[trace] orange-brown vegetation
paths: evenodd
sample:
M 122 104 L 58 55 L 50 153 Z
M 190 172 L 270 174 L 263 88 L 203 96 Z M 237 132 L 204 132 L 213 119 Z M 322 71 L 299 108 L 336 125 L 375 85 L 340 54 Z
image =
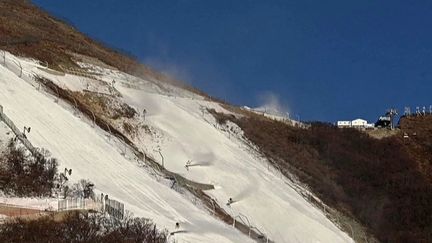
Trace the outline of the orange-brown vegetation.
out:
M 91 109 L 95 114 L 106 118 L 115 120 L 121 118 L 133 118 L 137 114 L 136 110 L 131 107 L 125 103 L 120 102 L 119 100 L 113 97 L 104 94 L 100 94 L 91 92 L 83 92 L 85 93 L 77 92 L 73 92 L 74 97 L 85 105 L 92 108 Z
M 138 70 L 139 64 L 134 59 L 112 50 L 97 42 L 87 37 L 63 21 L 53 17 L 32 4 L 28 1 L 22 0 L 4 0 L 0 2 L 0 41 L 1 47 L 13 53 L 34 58 L 38 60 L 47 62 L 55 67 L 61 64 L 68 66 L 76 66 L 71 60 L 72 56 L 71 52 L 82 54 L 96 58 L 109 65 L 124 71 L 133 71 Z M 143 65 L 140 69 L 150 75 L 156 75 L 148 68 Z
M 210 99 L 213 98 L 184 82 L 162 73 L 138 62 L 135 58 L 120 51 L 108 47 L 100 42 L 95 41 L 83 34 L 66 22 L 52 16 L 26 0 L 2 0 L 0 3 L 0 48 L 8 51 L 16 55 L 28 57 L 44 62 L 48 63 L 50 68 L 61 70 L 60 65 L 65 67 L 74 68 L 78 68 L 74 60 L 83 59 L 79 56 L 89 58 L 116 68 L 124 72 L 140 77 L 165 82 L 187 89 Z

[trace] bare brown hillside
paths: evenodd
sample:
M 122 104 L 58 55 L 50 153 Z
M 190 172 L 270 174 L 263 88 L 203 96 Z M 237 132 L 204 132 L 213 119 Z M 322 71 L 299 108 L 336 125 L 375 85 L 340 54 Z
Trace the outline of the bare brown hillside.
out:
M 315 123 L 308 129 L 297 128 L 253 114 L 238 118 L 229 115 L 213 112 L 218 121 L 223 123 L 230 119 L 241 127 L 246 137 L 259 147 L 260 151 L 284 172 L 288 176 L 293 173 L 328 205 L 360 222 L 367 227 L 368 231 L 382 242 L 432 242 L 432 193 L 431 173 L 432 145 L 432 117 L 419 117 L 401 118 L 401 131 L 410 134 L 410 138 L 406 140 L 401 134 L 380 139 L 376 139 L 363 132 L 353 129 L 339 129 L 330 124 Z
M 399 136 L 399 138 L 403 143 L 410 155 L 417 163 L 418 168 L 428 179 L 432 185 L 432 115 L 427 115 L 425 116 L 420 116 L 402 117 L 400 121 L 400 126 L 401 130 L 405 136 Z
M 132 59 L 114 51 L 108 49 L 85 36 L 72 27 L 59 20 L 52 17 L 29 2 L 24 0 L 2 0 L 0 3 L 0 43 L 1 47 L 15 54 L 31 57 L 43 61 L 47 61 L 51 66 L 66 65 L 74 65 L 68 52 L 75 52 L 98 58 L 102 61 L 121 70 L 130 71 L 135 68 L 136 62 Z
M 148 79 L 161 81 L 182 87 L 207 97 L 209 97 L 202 92 L 181 81 L 175 79 L 150 68 L 140 63 L 133 57 L 107 47 L 103 44 L 93 40 L 80 32 L 69 24 L 52 16 L 30 2 L 26 0 L 0 0 L 0 48 L 8 51 L 16 55 L 33 58 L 43 62 L 47 62 L 51 68 L 58 69 L 60 65 L 67 67 L 77 67 L 73 59 L 79 54 L 94 58 L 120 70 L 136 76 L 143 77 Z

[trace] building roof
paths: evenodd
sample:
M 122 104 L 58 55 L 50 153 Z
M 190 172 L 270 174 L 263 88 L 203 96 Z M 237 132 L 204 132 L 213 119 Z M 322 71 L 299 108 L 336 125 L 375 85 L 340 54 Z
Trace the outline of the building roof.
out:
M 364 122 L 368 122 L 366 120 L 358 118 L 358 119 L 353 120 L 352 122 L 361 122 L 359 121 Z

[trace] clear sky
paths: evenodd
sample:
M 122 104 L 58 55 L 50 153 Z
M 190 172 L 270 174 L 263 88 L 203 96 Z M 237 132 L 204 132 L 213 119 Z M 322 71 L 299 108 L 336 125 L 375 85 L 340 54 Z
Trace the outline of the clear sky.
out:
M 375 0 L 353 1 L 342 0 L 250 1 L 219 0 L 215 1 L 191 0 L 159 0 L 155 1 L 137 0 L 76 0 L 70 1 L 48 0 L 34 0 L 33 2 L 56 16 L 67 20 L 84 33 L 111 46 L 124 50 L 138 57 L 142 62 L 189 82 L 208 93 L 238 105 L 258 106 L 269 96 L 278 97 L 281 104 L 296 118 L 298 113 L 302 120 L 315 120 L 334 121 L 342 119 L 366 118 L 373 121 L 387 109 L 393 106 L 403 112 L 404 106 L 429 106 L 432 102 L 432 1 Z

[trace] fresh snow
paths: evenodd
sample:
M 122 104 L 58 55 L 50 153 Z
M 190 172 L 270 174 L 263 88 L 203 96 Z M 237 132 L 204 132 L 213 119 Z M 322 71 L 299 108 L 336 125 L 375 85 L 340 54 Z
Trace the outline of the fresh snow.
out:
M 35 146 L 47 148 L 59 161 L 60 169 L 64 167 L 73 169 L 71 180 L 89 179 L 96 185 L 97 189 L 112 198 L 124 203 L 126 209 L 132 211 L 135 215 L 151 219 L 162 229 L 174 230 L 176 222 L 180 222 L 181 229 L 188 231 L 174 236 L 178 241 L 193 242 L 250 242 L 248 238 L 231 227 L 219 221 L 196 206 L 180 194 L 159 182 L 133 161 L 129 161 L 120 155 L 118 147 L 101 130 L 93 128 L 86 122 L 77 117 L 70 111 L 58 104 L 54 103 L 52 98 L 41 93 L 7 69 L 0 66 L 0 103 L 4 108 L 4 112 L 15 122 L 18 127 L 29 126 L 33 128 L 27 137 Z
M 159 149 L 163 155 L 165 167 L 194 181 L 216 185 L 215 189 L 206 192 L 218 201 L 219 205 L 234 217 L 239 216 L 277 242 L 352 242 L 349 236 L 328 220 L 322 212 L 304 199 L 293 187 L 297 186 L 270 170 L 266 160 L 250 149 L 241 136 L 241 130 L 233 124 L 229 125 L 239 133 L 233 135 L 225 131 L 204 108 L 210 108 L 229 113 L 217 103 L 207 101 L 202 97 L 181 89 L 152 81 L 139 79 L 117 71 L 93 66 L 92 72 L 99 72 L 106 84 L 67 74 L 63 76 L 51 74 L 37 67 L 37 63 L 31 60 L 19 59 L 25 71 L 24 77 L 33 73 L 49 78 L 60 86 L 79 91 L 87 88 L 90 82 L 92 91 L 107 92 L 106 86 L 115 80 L 115 87 L 122 95 L 122 100 L 139 111 L 147 110 L 145 119 L 141 116 L 137 119 L 152 130 L 152 135 L 145 134 L 133 140 L 137 145 L 160 162 Z M 17 71 L 12 69 L 13 63 L 8 63 L 8 68 L 0 66 L 0 105 L 3 105 L 5 113 L 20 127 L 31 126 L 32 130 L 28 137 L 35 146 L 47 148 L 59 160 L 61 167 L 73 168 L 72 180 L 89 179 L 96 184 L 97 189 L 113 198 L 125 203 L 125 207 L 136 215 L 153 219 L 159 226 L 173 230 L 176 221 L 188 232 L 175 237 L 180 242 L 247 242 L 249 239 L 231 227 L 219 221 L 199 206 L 194 205 L 188 197 L 170 189 L 166 182 L 158 181 L 144 169 L 139 166 L 132 156 L 128 159 L 121 155 L 123 148 L 114 138 L 109 139 L 106 133 L 97 128 L 93 128 L 88 120 L 75 116 L 71 108 L 63 103 L 53 103 L 53 97 L 36 90 L 30 79 L 23 80 L 16 75 Z M 225 204 L 231 196 L 235 202 L 229 207 Z M 185 167 L 188 160 L 191 165 L 188 171 Z
M 269 237 L 277 242 L 288 242 L 292 241 L 307 242 L 348 242 L 349 238 L 330 222 L 319 210 L 312 206 L 281 178 L 267 169 L 266 161 L 252 154 L 241 141 L 231 135 L 227 135 L 215 128 L 216 124 L 210 114 L 202 113 L 199 106 L 213 107 L 214 103 L 179 97 L 175 98 L 156 94 L 148 94 L 144 92 L 121 87 L 117 87 L 128 103 L 135 107 L 145 108 L 147 112 L 147 124 L 160 130 L 165 139 L 158 145 L 161 149 L 164 159 L 165 166 L 170 170 L 178 173 L 192 180 L 215 185 L 216 189 L 208 192 L 229 212 L 233 210 L 232 217 L 241 214 L 246 216 L 252 225 L 267 233 Z M 230 197 L 236 202 L 229 207 L 225 205 Z M 191 165 L 188 172 L 184 166 L 190 159 Z M 158 154 L 154 153 L 154 158 L 159 158 Z M 145 142 L 142 146 L 146 146 Z
M 52 210 L 56 209 L 58 204 L 58 200 L 55 198 L 26 198 L 14 197 L 0 196 L 0 204 L 7 204 L 21 207 L 25 208 L 41 210 Z

